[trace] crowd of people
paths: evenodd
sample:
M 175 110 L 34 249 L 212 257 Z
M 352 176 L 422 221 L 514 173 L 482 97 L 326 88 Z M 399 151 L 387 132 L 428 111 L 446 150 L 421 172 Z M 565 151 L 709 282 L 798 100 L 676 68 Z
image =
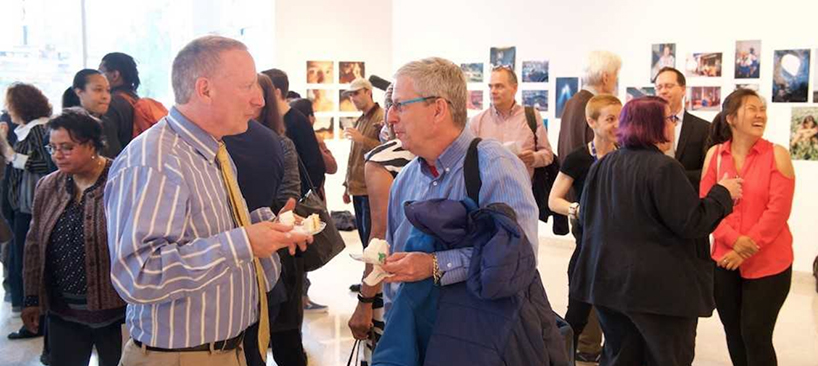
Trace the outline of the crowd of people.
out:
M 389 250 L 380 261 L 362 266 L 362 281 L 349 286 L 359 300 L 348 324 L 354 338 L 364 342 L 363 358 L 368 365 L 571 365 L 575 360 L 610 365 L 692 365 L 698 319 L 718 311 L 733 365 L 777 365 L 772 339 L 777 317 L 789 292 L 794 258 L 788 223 L 796 179 L 787 149 L 763 139 L 767 118 L 765 101 L 753 90 L 738 89 L 725 98 L 721 111 L 711 124 L 685 111 L 686 77 L 673 67 L 658 68 L 654 83 L 658 96 L 637 98 L 624 104 L 615 96 L 622 59 L 608 51 L 594 51 L 585 60 L 583 89 L 565 103 L 556 150 L 537 110 L 517 103 L 518 78 L 512 67 L 493 67 L 489 82 L 491 106 L 469 120 L 467 82 L 459 66 L 440 57 L 412 61 L 397 69 L 382 106 L 373 99 L 373 83 L 356 77 L 344 94 L 362 114 L 344 133 L 351 145 L 343 187 L 343 202 L 353 204 L 361 246 L 385 239 Z M 311 302 L 304 253 L 319 240 L 282 219 L 313 194 L 326 203 L 325 176 L 339 170 L 333 154 L 314 132 L 313 103 L 291 94 L 287 72 L 275 68 L 258 72 L 252 57 L 243 43 L 218 35 L 194 39 L 177 53 L 171 68 L 174 105 L 169 109 L 137 93 L 140 83 L 136 61 L 122 52 L 105 55 L 98 68 L 78 71 L 57 113 L 38 87 L 20 81 L 9 87 L 4 98 L 7 114 L 0 126 L 0 154 L 4 167 L 0 240 L 10 241 L 4 260 L 9 299 L 25 324 L 10 339 L 45 336 L 41 362 L 53 365 L 84 365 L 96 348 L 100 365 L 265 365 L 268 347 L 278 365 L 308 365 L 301 330 L 305 311 L 326 311 L 326 306 Z M 568 266 L 569 298 L 565 321 L 552 310 L 538 270 L 538 220 L 569 218 L 576 246 Z M 381 281 L 366 281 L 374 271 L 382 272 Z M 123 324 L 129 339 L 122 344 Z

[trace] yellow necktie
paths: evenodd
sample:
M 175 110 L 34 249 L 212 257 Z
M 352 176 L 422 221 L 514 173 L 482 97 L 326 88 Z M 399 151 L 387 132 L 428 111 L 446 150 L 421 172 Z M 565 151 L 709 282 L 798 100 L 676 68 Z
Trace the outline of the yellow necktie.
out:
M 227 151 L 224 142 L 219 142 L 219 148 L 216 156 L 226 187 L 232 210 L 234 220 L 238 226 L 247 226 L 251 224 L 248 211 L 246 207 L 236 180 L 232 172 Z M 254 257 L 253 261 L 254 263 L 257 282 L 259 302 L 259 317 L 258 340 L 259 351 L 262 359 L 266 362 L 267 349 L 270 341 L 270 335 L 269 320 L 264 274 L 261 264 L 258 258 Z

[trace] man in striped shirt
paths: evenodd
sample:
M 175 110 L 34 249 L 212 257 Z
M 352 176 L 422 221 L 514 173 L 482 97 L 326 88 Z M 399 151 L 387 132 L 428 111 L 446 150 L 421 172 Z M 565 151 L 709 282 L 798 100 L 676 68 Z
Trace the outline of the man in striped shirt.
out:
M 176 105 L 165 118 L 130 143 L 112 165 L 105 191 L 113 286 L 127 303 L 126 322 L 132 338 L 124 348 L 121 365 L 177 365 L 192 362 L 203 365 L 238 365 L 246 359 L 240 346 L 246 328 L 259 320 L 259 296 L 254 257 L 260 258 L 266 292 L 274 286 L 280 272 L 278 248 L 303 249 L 311 237 L 290 232 L 291 227 L 264 221 L 274 217 L 269 208 L 262 208 L 251 213 L 253 224 L 241 227 L 230 203 L 231 195 L 217 159 L 223 148 L 222 137 L 245 132 L 249 121 L 264 103 L 257 79 L 254 62 L 245 45 L 235 40 L 216 36 L 206 36 L 192 41 L 180 51 L 173 62 L 172 79 Z M 231 161 L 225 173 L 235 175 L 235 168 Z

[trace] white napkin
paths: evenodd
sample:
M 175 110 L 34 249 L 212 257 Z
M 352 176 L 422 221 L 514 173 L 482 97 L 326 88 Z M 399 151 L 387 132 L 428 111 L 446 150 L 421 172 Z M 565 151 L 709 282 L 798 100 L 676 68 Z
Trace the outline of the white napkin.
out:
M 364 283 L 370 286 L 374 286 L 381 282 L 384 278 L 394 276 L 383 270 L 381 266 L 385 263 L 386 259 L 389 255 L 389 244 L 384 240 L 375 238 L 371 240 L 369 244 L 362 254 L 350 253 L 350 257 L 356 260 L 364 262 L 373 265 L 373 268 L 369 275 L 364 279 Z

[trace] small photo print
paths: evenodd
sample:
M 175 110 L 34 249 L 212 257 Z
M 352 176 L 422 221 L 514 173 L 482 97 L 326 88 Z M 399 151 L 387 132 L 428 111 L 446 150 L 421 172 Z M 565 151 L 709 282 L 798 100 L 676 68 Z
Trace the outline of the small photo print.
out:
M 315 132 L 318 138 L 324 140 L 330 139 L 334 139 L 335 132 L 334 129 L 334 117 L 316 117 L 315 122 L 313 126 Z
M 484 79 L 484 63 L 461 63 L 461 69 L 463 72 L 467 82 L 472 83 L 482 83 Z
M 307 89 L 307 95 L 308 99 L 313 103 L 313 112 L 330 112 L 334 111 L 334 103 L 331 94 L 332 90 L 320 89 Z
M 339 90 L 339 110 L 342 112 L 356 112 L 357 110 L 354 104 L 349 97 L 344 94 L 348 91 L 344 89 Z
M 490 50 L 490 62 L 493 67 L 506 66 L 515 71 L 516 53 L 516 47 L 492 47 Z
M 356 61 L 355 62 L 345 61 L 341 61 L 339 64 L 339 84 L 349 84 L 354 80 L 358 78 L 366 78 L 365 67 L 365 63 Z
M 483 104 L 484 98 L 484 93 L 481 89 L 476 91 L 469 91 L 469 94 L 467 102 L 467 110 L 483 110 L 484 102 Z
M 650 82 L 653 82 L 659 70 L 665 67 L 676 67 L 676 45 L 673 43 L 664 43 L 660 44 L 652 44 L 651 61 L 651 73 Z
M 343 130 L 343 129 L 351 127 L 354 127 L 355 123 L 358 118 L 359 117 L 340 117 L 339 120 L 339 129 Z
M 523 82 L 539 83 L 547 83 L 549 80 L 549 61 L 522 61 L 522 76 Z
M 567 78 L 556 77 L 556 87 L 555 91 L 556 95 L 556 116 L 561 119 L 565 103 L 578 92 L 579 83 L 579 79 L 575 77 L 565 77 Z
M 795 49 L 793 50 L 775 50 L 774 55 L 773 83 L 773 90 L 772 101 L 777 103 L 798 102 L 808 102 L 808 89 L 810 65 L 810 49 Z
M 640 88 L 632 87 L 626 87 L 626 103 L 633 99 L 642 97 L 647 96 L 656 96 L 655 87 L 644 87 Z
M 793 160 L 818 160 L 818 123 L 815 122 L 818 117 L 818 107 L 795 107 L 792 109 L 791 122 L 791 128 L 790 151 Z
M 686 72 L 688 77 L 722 77 L 722 53 L 694 53 L 688 55 L 686 63 Z
M 736 41 L 735 62 L 735 79 L 759 78 L 760 74 L 760 64 L 761 42 L 759 39 L 754 41 Z
M 736 84 L 736 90 L 741 89 L 749 89 L 758 92 L 760 89 L 759 84 L 749 83 L 747 84 Z
M 334 82 L 333 61 L 307 61 L 307 84 L 331 84 Z
M 541 112 L 548 112 L 548 90 L 523 90 L 522 92 L 523 106 L 530 106 L 535 108 Z
M 814 62 L 816 66 L 814 71 L 813 92 L 813 103 L 818 103 L 818 62 Z M 816 55 L 818 55 L 818 49 L 816 49 Z
M 688 109 L 706 111 L 717 111 L 720 109 L 721 101 L 721 87 L 690 87 L 688 93 Z

